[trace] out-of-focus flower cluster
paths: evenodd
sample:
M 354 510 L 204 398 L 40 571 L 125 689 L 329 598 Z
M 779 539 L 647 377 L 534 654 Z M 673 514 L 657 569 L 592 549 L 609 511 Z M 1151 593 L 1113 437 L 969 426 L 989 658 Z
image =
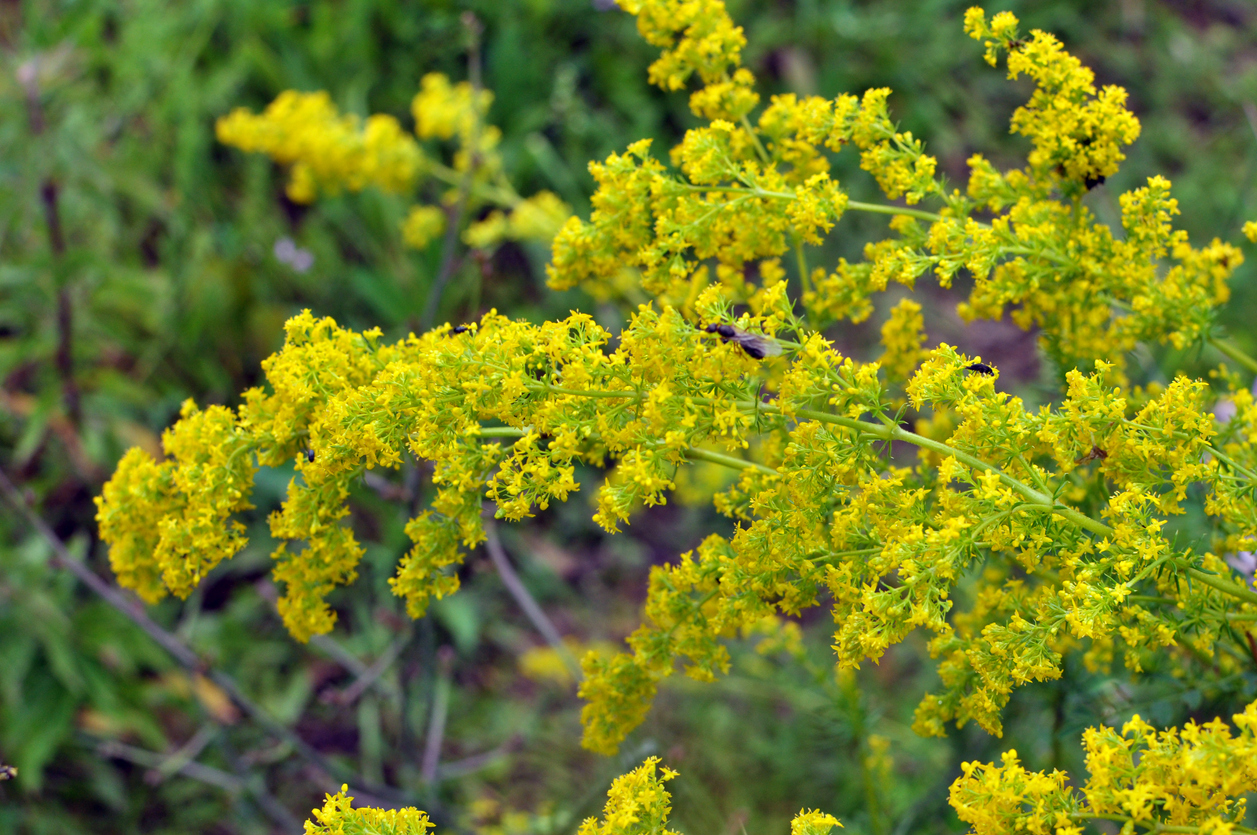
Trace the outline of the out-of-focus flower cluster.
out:
M 469 82 L 452 83 L 443 73 L 426 74 L 412 103 L 415 133 L 407 133 L 395 117 L 381 113 L 364 119 L 340 112 L 326 92 L 305 93 L 284 91 L 259 115 L 240 107 L 217 122 L 218 140 L 246 151 L 263 153 L 291 169 L 287 195 L 296 203 L 312 203 L 318 195 L 361 190 L 369 186 L 406 196 L 429 186 L 445 185 L 435 204 L 414 204 L 402 226 L 403 239 L 408 246 L 421 250 L 441 235 L 454 211 L 470 218 L 489 208 L 487 218 L 470 224 L 461 232 L 467 245 L 486 250 L 505 240 L 536 240 L 548 244 L 572 212 L 555 194 L 543 191 L 526 199 L 518 195 L 503 174 L 498 148 L 502 132 L 485 121 L 494 96 L 488 90 L 475 91 Z M 453 143 L 452 165 L 441 164 L 439 148 L 425 150 L 422 141 Z

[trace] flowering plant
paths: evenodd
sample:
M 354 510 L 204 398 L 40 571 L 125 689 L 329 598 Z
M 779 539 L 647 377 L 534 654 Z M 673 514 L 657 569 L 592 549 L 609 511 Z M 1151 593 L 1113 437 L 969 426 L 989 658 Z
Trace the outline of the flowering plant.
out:
M 99 522 L 118 580 L 153 602 L 169 591 L 183 596 L 245 543 L 239 522 L 256 469 L 294 461 L 298 475 L 270 529 L 282 543 L 275 553 L 281 617 L 299 641 L 331 631 L 336 618 L 325 596 L 354 577 L 363 551 L 344 519 L 347 498 L 365 469 L 399 466 L 407 453 L 433 463 L 434 501 L 406 525 L 413 544 L 390 583 L 413 617 L 460 586 L 454 567 L 485 538 L 481 503 L 516 521 L 577 491 L 576 464 L 608 467 L 594 520 L 614 534 L 639 506 L 665 503 L 681 468 L 698 461 L 735 469 L 738 479 L 714 499 L 737 528 L 652 571 L 643 625 L 628 638 L 628 652 L 584 659 L 584 745 L 610 755 L 646 714 L 659 684 L 681 662 L 690 677 L 708 681 L 729 668 L 725 639 L 777 615 L 794 616 L 826 599 L 837 625 L 833 646 L 842 670 L 875 660 L 919 626 L 929 631 L 940 685 L 918 705 L 915 729 L 931 736 L 971 721 L 996 735 L 1013 688 L 1058 677 L 1069 653 L 1098 670 L 1120 660 L 1137 672 L 1173 646 L 1207 659 L 1224 675 L 1252 664 L 1247 626 L 1257 619 L 1257 594 L 1223 555 L 1257 548 L 1257 403 L 1232 373 L 1218 375 L 1234 409 L 1220 422 L 1209 382 L 1179 376 L 1165 385 L 1130 386 L 1125 356 L 1140 343 L 1211 344 L 1252 372 L 1257 364 L 1216 333 L 1214 318 L 1242 252 L 1219 240 L 1195 249 L 1171 223 L 1178 206 L 1162 176 L 1120 197 L 1122 230 L 1098 223 L 1081 198 L 1115 172 L 1140 128 L 1119 87 L 1095 88 L 1093 74 L 1044 31 L 1021 35 L 1012 14 L 966 13 L 965 30 L 1035 88 L 1011 123 L 1032 145 L 1024 167 L 1003 172 L 975 154 L 966 190 L 948 189 L 919 139 L 894 127 L 884 88 L 835 98 L 776 96 L 751 120 L 760 99 L 739 57 L 745 41 L 719 0 L 625 0 L 645 39 L 664 50 L 649 76 L 668 90 L 699 80 L 689 105 L 702 121 L 661 161 L 645 139 L 590 167 L 598 184 L 590 220 L 568 218 L 554 239 L 550 284 L 640 303 L 618 335 L 581 313 L 536 325 L 489 312 L 479 322 L 383 342 L 379 330 L 356 333 L 305 312 L 287 322 L 285 347 L 263 363 L 268 385 L 246 391 L 238 408 L 187 405 L 164 439 L 165 461 L 131 450 L 99 498 Z M 1234 736 L 1220 723 L 1157 734 L 1141 723 L 1087 733 L 1092 777 L 1079 798 L 1060 775 L 1028 774 L 1011 752 L 1002 767 L 971 765 L 953 787 L 952 803 L 976 831 L 1078 831 L 1078 820 L 1102 817 L 1172 831 L 1241 830 L 1238 795 L 1253 788 L 1251 705 Z M 317 95 L 285 94 L 260 117 L 237 112 L 220 123 L 221 139 L 292 164 L 294 200 L 334 188 L 409 188 L 422 173 L 443 174 L 387 116 L 358 125 Z M 932 272 L 944 286 L 962 269 L 974 280 L 962 317 L 998 318 L 1008 309 L 1062 372 L 1058 399 L 1036 410 L 1001 389 L 998 362 L 942 345 L 926 351 L 920 304 L 901 301 L 882 329 L 885 354 L 874 363 L 841 356 L 823 334 L 830 324 L 869 318 L 876 293 Z M 470 159 L 491 156 L 494 132 L 482 126 L 484 94 L 430 75 L 415 103 L 418 136 L 460 137 L 451 178 L 509 210 L 469 228 L 464 239 L 475 247 L 532 229 L 530 214 L 565 215 L 544 196 L 521 202 Z M 606 824 L 587 823 L 588 832 L 631 830 L 645 814 L 663 828 L 667 801 L 650 762 L 613 787 Z M 809 268 L 808 255 L 850 210 L 887 215 L 891 235 L 866 246 L 864 263 Z M 890 203 L 857 201 L 830 175 L 829 156 L 852 146 Z M 1187 544 L 1170 534 L 1170 520 L 1189 511 L 1207 519 L 1211 539 Z M 422 207 L 407 221 L 407 238 L 425 244 L 437 225 Z M 836 820 L 801 816 L 795 832 L 825 832 Z M 1198 758 L 1226 766 L 1227 779 L 1204 780 Z

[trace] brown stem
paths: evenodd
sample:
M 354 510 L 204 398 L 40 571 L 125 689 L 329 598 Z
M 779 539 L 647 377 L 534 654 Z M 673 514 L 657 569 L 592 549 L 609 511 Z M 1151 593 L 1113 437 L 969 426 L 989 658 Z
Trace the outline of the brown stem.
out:
M 348 706 L 357 701 L 372 685 L 379 685 L 380 678 L 395 662 L 412 637 L 413 629 L 408 626 L 404 633 L 396 638 L 384 652 L 369 667 L 365 667 L 355 680 L 342 690 L 327 693 L 326 700 L 340 706 Z M 398 694 L 385 687 L 379 686 L 381 694 L 390 699 L 396 698 Z
M 58 288 L 56 329 L 57 341 L 55 364 L 62 381 L 65 407 L 70 420 L 77 428 L 81 423 L 81 401 L 73 369 L 73 320 L 69 288 L 64 285 Z M 41 201 L 47 228 L 53 264 L 61 263 L 67 250 L 59 209 L 59 188 L 53 177 L 45 177 L 40 188 Z M 19 68 L 19 78 L 25 88 L 27 107 L 32 133 L 37 137 L 43 134 L 46 127 L 37 79 L 37 64 L 32 61 Z M 63 280 L 57 275 L 58 284 Z
M 446 645 L 438 653 L 438 674 L 434 690 L 432 707 L 421 767 L 421 777 L 430 787 L 436 782 L 440 761 L 440 755 L 448 712 L 450 692 L 452 687 L 452 667 L 454 651 Z
M 64 402 L 69 421 L 76 427 L 82 424 L 81 402 L 80 393 L 74 376 L 73 355 L 73 334 L 72 311 L 69 288 L 63 287 L 58 291 L 57 328 L 58 337 L 55 361 L 58 372 L 62 380 Z
M 563 640 L 554 624 L 529 592 L 513 568 L 497 533 L 496 526 L 491 518 L 485 518 L 486 549 L 505 586 L 529 620 L 546 641 L 556 652 L 575 680 L 579 682 L 583 677 L 579 664 Z
M 150 769 L 150 773 L 157 775 L 164 779 L 168 765 L 173 765 L 171 771 L 218 788 L 233 794 L 238 794 L 245 789 L 245 782 L 238 777 L 216 768 L 202 764 L 194 759 L 187 759 L 171 764 L 170 759 L 167 755 L 129 745 L 113 740 L 107 740 L 98 745 L 98 752 L 102 757 L 123 760 Z M 290 822 L 286 818 L 283 823 Z

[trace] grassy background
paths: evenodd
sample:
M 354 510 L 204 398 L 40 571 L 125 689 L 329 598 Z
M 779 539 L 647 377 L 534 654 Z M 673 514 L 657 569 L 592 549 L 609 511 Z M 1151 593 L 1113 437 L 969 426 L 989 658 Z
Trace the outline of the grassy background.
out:
M 585 213 L 593 184 L 584 165 L 646 135 L 669 147 L 692 122 L 682 94 L 662 94 L 644 81 L 655 52 L 638 38 L 630 18 L 608 4 L 571 0 L 497 2 L 30 0 L 0 4 L 0 462 L 73 553 L 107 577 L 107 559 L 95 537 L 91 499 L 127 446 L 154 446 L 183 399 L 227 404 L 260 378 L 259 361 L 280 345 L 282 321 L 305 306 L 346 324 L 403 336 L 423 307 L 439 255 L 404 251 L 397 228 L 406 201 L 367 191 L 300 208 L 283 199 L 283 174 L 267 160 L 216 145 L 212 122 L 234 106 L 262 107 L 283 89 L 326 89 L 346 111 L 394 113 L 409 124 L 409 101 L 425 72 L 467 75 L 460 14 L 470 8 L 484 21 L 485 85 L 497 94 L 489 119 L 503 128 L 505 167 L 521 194 L 548 187 Z M 683 774 L 673 785 L 676 828 L 691 835 L 782 834 L 799 806 L 819 807 L 873 835 L 960 830 L 944 799 L 960 762 L 1016 747 L 1030 767 L 1081 767 L 1076 739 L 1084 725 L 1140 713 L 1158 723 L 1226 713 L 1257 690 L 1252 674 L 1221 682 L 1201 669 L 1184 681 L 1156 673 L 1137 683 L 1071 668 L 1061 681 L 1020 690 L 1010 707 L 1003 741 L 969 728 L 938 742 L 916 739 L 907 726 L 932 673 L 921 644 L 910 640 L 860 676 L 861 698 L 832 679 L 823 610 L 806 619 L 808 663 L 762 656 L 735 642 L 735 673 L 716 685 L 671 684 L 615 761 L 582 753 L 573 687 L 522 677 L 518 657 L 541 642 L 481 553 L 467 560 L 465 590 L 410 626 L 385 584 L 406 544 L 398 505 L 365 488 L 355 500 L 353 522 L 369 550 L 358 584 L 337 593 L 336 650 L 292 643 L 272 609 L 265 515 L 280 503 L 289 473 L 259 476 L 250 547 L 185 601 L 165 601 L 150 614 L 239 682 L 269 713 L 344 768 L 399 788 L 450 827 L 496 835 L 566 833 L 599 807 L 610 779 L 655 752 Z M 282 832 L 285 813 L 300 820 L 330 783 L 284 744 L 192 682 L 153 641 L 50 562 L 48 544 L 12 512 L 0 517 L 0 760 L 20 766 L 21 780 L 0 785 L 0 832 Z M 1145 128 L 1122 172 L 1087 198 L 1102 220 L 1116 220 L 1117 195 L 1157 172 L 1171 177 L 1192 242 L 1237 238 L 1240 223 L 1257 215 L 1257 12 L 1242 0 L 1079 2 L 993 4 L 1056 34 L 1106 82 L 1124 85 Z M 890 85 L 892 110 L 961 183 L 973 151 L 1013 166 L 1026 145 L 1005 127 L 1029 88 L 987 67 L 959 24 L 967 3 L 921 0 L 734 2 L 729 7 L 748 34 L 746 60 L 768 91 L 828 95 Z M 566 635 L 617 642 L 636 626 L 647 570 L 728 525 L 705 510 L 670 504 L 612 540 L 589 522 L 589 492 L 502 535 L 527 584 Z M 504 246 L 484 274 L 459 273 L 437 320 L 471 318 L 478 280 L 480 305 L 536 320 L 591 306 L 590 299 L 544 289 L 544 251 Z M 964 333 L 939 305 L 930 332 L 1036 374 L 1033 342 L 1004 327 Z M 1223 323 L 1251 351 L 1255 262 L 1238 272 Z M 420 780 L 420 764 L 438 694 L 450 688 L 438 784 Z M 237 785 L 172 773 L 168 755 L 192 740 L 201 764 L 244 779 Z M 837 231 L 824 256 L 852 255 L 882 227 L 874 219 L 853 218 Z M 866 780 L 859 765 L 871 732 L 891 739 L 893 779 Z M 377 684 L 349 705 L 335 697 L 355 679 L 351 668 L 388 653 L 396 654 Z M 71 312 L 76 413 L 67 401 L 56 313 L 63 301 Z M 1183 364 L 1199 372 L 1218 357 L 1157 353 L 1139 357 L 1146 380 Z M 846 352 L 869 357 L 880 318 L 833 334 Z M 273 257 L 273 243 L 285 235 L 314 254 L 314 267 L 299 274 Z M 875 194 L 853 157 L 839 157 L 835 172 L 857 198 Z M 53 246 L 46 211 L 51 186 L 65 245 Z

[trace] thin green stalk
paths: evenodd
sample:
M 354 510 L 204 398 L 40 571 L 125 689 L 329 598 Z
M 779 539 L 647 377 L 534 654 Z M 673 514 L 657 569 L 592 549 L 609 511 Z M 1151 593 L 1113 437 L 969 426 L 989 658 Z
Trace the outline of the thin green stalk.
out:
M 468 56 L 470 81 L 472 88 L 472 126 L 468 151 L 468 165 L 458 184 L 458 195 L 455 202 L 447 211 L 447 225 L 443 239 L 441 260 L 438 272 L 429 290 L 420 322 L 420 331 L 427 331 L 432 327 L 444 290 L 461 260 L 457 255 L 460 229 L 467 215 L 476 172 L 481 163 L 479 149 L 482 114 L 479 107 L 481 89 L 480 44 L 481 25 L 474 15 L 469 12 L 463 15 L 463 22 L 469 36 Z
M 527 428 L 518 429 L 513 427 L 480 427 L 478 434 L 483 438 L 522 438 L 531 430 Z
M 1046 507 L 1084 529 L 1101 536 L 1110 537 L 1115 533 L 1112 528 L 1074 509 L 1056 502 L 1052 497 L 1021 482 L 989 463 L 935 440 L 907 431 L 896 425 L 884 425 L 812 410 L 799 410 L 795 413 L 801 417 L 854 429 L 862 434 L 888 441 L 901 441 L 954 458 L 972 468 L 996 474 L 1002 483 L 1026 499 L 1029 503 Z M 781 412 L 774 406 L 763 406 L 765 412 Z
M 797 265 L 800 275 L 802 294 L 804 298 L 811 292 L 811 286 L 809 270 L 802 240 L 796 238 L 794 245 Z
M 842 695 L 846 703 L 846 711 L 856 745 L 856 755 L 859 761 L 861 778 L 865 792 L 866 811 L 869 817 L 870 830 L 875 835 L 885 835 L 887 828 L 887 821 L 883 810 L 877 782 L 870 766 L 870 749 L 866 724 L 866 717 L 860 689 L 853 674 L 842 686 Z
M 941 220 L 942 216 L 936 213 L 892 205 L 850 200 L 846 203 L 846 209 L 872 213 L 890 215 L 903 215 L 933 222 Z
M 740 470 L 753 469 L 768 475 L 776 475 L 777 471 L 764 465 L 720 453 L 694 447 L 688 447 L 684 451 L 687 458 L 709 462 Z
M 506 208 L 512 208 L 522 202 L 522 198 L 512 190 L 483 183 L 476 183 L 471 186 L 471 194 L 476 197 Z M 453 168 L 440 163 L 428 160 L 426 164 L 425 170 L 436 178 L 452 186 L 461 186 L 464 174 Z
M 766 164 L 770 163 L 770 157 L 766 149 L 762 143 L 757 133 L 750 123 L 747 116 L 743 115 L 741 119 L 741 124 L 751 138 L 757 153 L 761 160 Z
M 754 197 L 790 200 L 797 200 L 797 195 L 790 192 L 771 191 L 757 187 L 701 185 L 677 182 L 674 185 L 690 191 L 708 193 L 736 193 Z M 846 209 L 888 215 L 904 215 L 933 222 L 943 219 L 940 214 L 888 204 L 871 203 L 861 201 L 847 200 Z
M 634 390 L 613 391 L 599 390 L 584 390 L 567 388 L 545 384 L 541 384 L 535 388 L 557 394 L 589 397 L 596 398 L 628 398 L 641 399 L 640 393 Z
M 1194 567 L 1187 567 L 1187 573 L 1203 584 L 1251 604 L 1257 604 L 1257 592 L 1224 580 L 1218 575 L 1207 572 Z
M 1251 372 L 1257 373 L 1257 360 L 1245 353 L 1229 339 L 1221 338 L 1210 338 L 1206 341 L 1223 354 L 1232 359 Z
M 664 633 L 664 639 L 670 638 L 679 626 L 689 621 L 696 615 L 701 613 L 702 607 L 719 593 L 719 587 L 709 590 L 703 597 L 694 601 L 693 605 L 689 613 L 672 624 Z

